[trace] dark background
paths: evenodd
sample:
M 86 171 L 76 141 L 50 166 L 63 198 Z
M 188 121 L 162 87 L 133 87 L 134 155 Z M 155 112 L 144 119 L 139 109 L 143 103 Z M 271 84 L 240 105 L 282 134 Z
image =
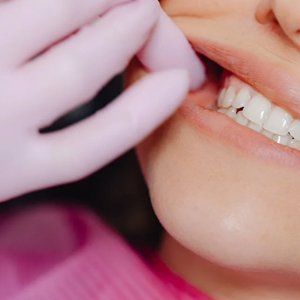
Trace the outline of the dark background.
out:
M 26 195 L 1 204 L 1 211 L 4 211 L 44 202 L 69 203 L 82 205 L 90 208 L 119 232 L 131 243 L 138 247 L 155 247 L 159 240 L 161 228 L 152 210 L 147 190 L 140 172 L 134 150 L 132 150 L 106 167 L 85 179 L 78 182 L 56 187 Z M 76 109 L 67 115 L 59 119 L 50 127 L 41 131 L 46 134 L 49 132 L 62 129 L 89 116 L 106 105 L 120 94 L 122 86 L 122 78 L 120 74 L 112 80 L 97 96 L 88 103 Z

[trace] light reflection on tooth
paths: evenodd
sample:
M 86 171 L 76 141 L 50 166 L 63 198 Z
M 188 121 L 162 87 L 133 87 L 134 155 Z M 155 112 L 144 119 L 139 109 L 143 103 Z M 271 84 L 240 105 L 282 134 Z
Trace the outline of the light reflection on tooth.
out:
M 295 149 L 300 150 L 300 141 L 298 141 L 294 139 L 292 140 L 288 143 L 288 146 Z
M 271 112 L 268 118 L 264 124 L 264 129 L 265 129 L 278 135 L 284 135 L 288 134 L 288 131 L 290 126 L 292 122 L 292 117 L 284 110 L 278 107 L 274 107 Z
M 234 88 L 230 86 L 227 90 L 226 92 L 221 106 L 227 108 L 229 108 L 232 104 L 235 98 L 235 90 Z
M 263 130 L 263 126 L 261 125 L 259 125 L 253 122 L 249 121 L 249 124 L 248 122 L 247 127 L 252 129 L 258 132 L 261 132 Z
M 241 110 L 240 112 L 239 112 L 236 114 L 235 121 L 241 125 L 245 126 L 248 124 L 249 120 L 246 118 L 244 116 Z
M 220 93 L 218 97 L 218 107 L 222 107 L 222 102 L 226 93 L 226 89 L 224 88 L 223 88 Z
M 248 88 L 244 87 L 238 92 L 238 93 L 233 102 L 232 106 L 236 108 L 240 108 L 245 107 L 247 103 L 248 103 L 251 98 L 250 92 Z
M 232 107 L 231 107 L 227 110 L 226 115 L 233 119 L 235 118 L 236 114 L 236 109 Z
M 251 99 L 245 107 L 243 111 L 244 116 L 253 122 L 260 125 L 263 124 L 269 115 L 271 111 L 271 105 L 270 101 L 261 95 L 257 94 Z
M 294 120 L 290 126 L 289 129 L 290 134 L 297 140 L 300 141 L 300 121 L 296 120 Z
M 273 136 L 273 140 L 282 145 L 283 145 L 287 146 L 292 139 L 292 137 L 288 134 L 284 136 L 276 135 Z
M 262 134 L 272 139 L 273 139 L 273 136 L 274 134 L 264 129 L 261 131 Z

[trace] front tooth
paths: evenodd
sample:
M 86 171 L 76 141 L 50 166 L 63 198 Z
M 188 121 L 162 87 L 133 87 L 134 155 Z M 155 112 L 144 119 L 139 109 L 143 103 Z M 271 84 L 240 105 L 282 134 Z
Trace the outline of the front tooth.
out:
M 273 139 L 274 134 L 264 129 L 261 131 L 262 134 L 269 138 Z
M 226 115 L 233 119 L 235 118 L 236 114 L 236 109 L 232 107 L 231 107 L 227 110 Z
M 288 146 L 295 149 L 300 150 L 300 141 L 298 141 L 294 139 L 293 139 L 289 142 Z
M 248 125 L 247 126 L 247 127 L 252 129 L 258 132 L 261 132 L 263 128 L 263 125 L 259 125 L 253 122 L 249 121 Z
M 245 107 L 251 98 L 251 96 L 248 88 L 244 87 L 238 92 L 238 93 L 233 102 L 232 106 L 236 108 L 240 108 Z
M 225 94 L 224 98 L 221 105 L 222 107 L 229 108 L 229 107 L 233 105 L 232 104 L 234 100 L 236 95 L 235 94 L 235 90 L 234 88 L 230 86 L 227 90 Z
M 283 136 L 288 134 L 289 128 L 292 122 L 292 117 L 284 110 L 278 107 L 274 107 L 271 112 L 269 116 L 269 117 L 264 124 L 264 128 L 269 131 L 274 133 L 275 134 L 280 135 L 284 135 Z
M 271 111 L 271 105 L 270 101 L 261 95 L 257 94 L 251 99 L 245 107 L 243 111 L 244 116 L 250 120 L 251 121 L 257 124 L 262 125 L 267 118 Z
M 224 88 L 223 88 L 220 93 L 218 97 L 218 107 L 222 107 L 222 102 L 226 93 L 226 89 Z
M 245 126 L 247 125 L 249 120 L 246 118 L 244 116 L 242 112 L 243 111 L 241 111 L 237 113 L 235 119 L 236 122 L 240 124 Z
M 282 145 L 283 145 L 287 146 L 292 139 L 291 135 L 288 134 L 284 136 L 276 135 L 273 136 L 273 140 Z
M 294 120 L 290 126 L 289 129 L 290 134 L 297 140 L 300 141 L 300 121 L 296 120 Z

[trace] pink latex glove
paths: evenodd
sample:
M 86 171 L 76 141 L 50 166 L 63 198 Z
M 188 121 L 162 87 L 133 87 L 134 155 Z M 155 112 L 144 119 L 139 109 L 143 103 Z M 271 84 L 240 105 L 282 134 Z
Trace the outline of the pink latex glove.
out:
M 15 1 L 0 1 L 0 171 L 0 201 L 31 191 L 77 180 L 95 171 L 132 147 L 175 111 L 190 87 L 197 88 L 204 80 L 203 66 L 179 30 L 160 9 L 157 0 L 19 0 Z M 58 117 L 89 100 L 115 75 L 122 71 L 134 55 L 143 48 L 139 57 L 149 70 L 161 72 L 151 74 L 126 91 L 111 104 L 91 117 L 62 131 L 43 135 L 38 130 L 50 124 Z M 97 16 L 101 17 L 90 24 Z M 83 28 L 72 35 L 79 28 Z

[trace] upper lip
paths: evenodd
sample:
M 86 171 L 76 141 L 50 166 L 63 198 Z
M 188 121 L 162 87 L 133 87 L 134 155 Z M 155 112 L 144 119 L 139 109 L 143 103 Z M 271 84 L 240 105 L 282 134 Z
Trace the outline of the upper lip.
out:
M 200 38 L 196 40 L 190 41 L 196 51 L 206 56 L 241 79 L 255 88 L 260 93 L 270 100 L 274 104 L 283 108 L 289 112 L 295 119 L 300 119 L 300 73 L 297 75 L 292 72 L 282 68 L 275 64 L 264 60 L 257 56 L 247 51 L 221 44 L 217 42 L 206 40 Z

